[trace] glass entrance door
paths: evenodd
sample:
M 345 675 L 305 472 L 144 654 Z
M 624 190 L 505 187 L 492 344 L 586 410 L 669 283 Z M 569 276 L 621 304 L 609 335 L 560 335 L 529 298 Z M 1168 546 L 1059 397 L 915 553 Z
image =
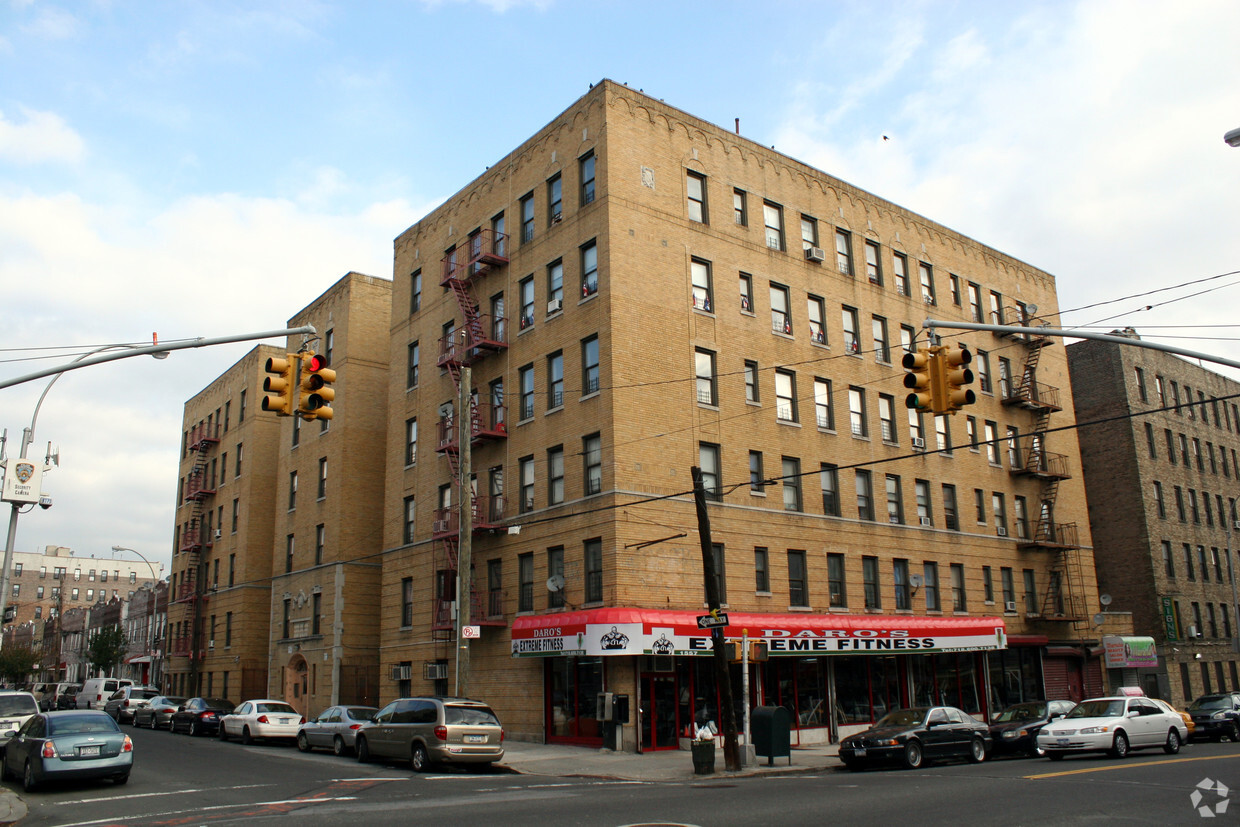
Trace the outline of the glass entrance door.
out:
M 644 674 L 641 679 L 642 694 L 639 725 L 641 733 L 641 747 L 643 751 L 678 748 L 677 678 L 670 674 Z

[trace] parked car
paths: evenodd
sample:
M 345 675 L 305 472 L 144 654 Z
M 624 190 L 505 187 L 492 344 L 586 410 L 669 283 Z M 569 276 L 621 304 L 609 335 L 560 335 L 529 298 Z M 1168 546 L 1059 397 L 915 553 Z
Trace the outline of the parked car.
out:
M 180 706 L 171 716 L 169 726 L 170 732 L 184 731 L 192 736 L 218 734 L 219 721 L 221 717 L 232 712 L 235 706 L 225 699 L 196 697 L 190 699 Z
M 1167 707 L 1145 697 L 1116 696 L 1084 700 L 1064 717 L 1043 727 L 1037 738 L 1038 744 L 1051 760 L 1062 760 L 1068 753 L 1107 752 L 1113 757 L 1124 758 L 1133 749 L 1162 747 L 1167 754 L 1177 754 L 1188 733 L 1183 718 Z
M 857 771 L 870 764 L 901 763 L 907 768 L 916 769 L 933 759 L 949 757 L 963 757 L 974 763 L 982 762 L 991 748 L 990 728 L 962 710 L 954 707 L 939 706 L 899 709 L 887 714 L 866 731 L 846 737 L 840 742 L 839 757 L 848 769 Z
M 10 733 L 19 729 L 32 717 L 39 713 L 38 704 L 32 693 L 23 691 L 0 691 L 0 746 L 8 739 Z
M 378 757 L 409 760 L 415 771 L 423 772 L 435 763 L 489 764 L 501 760 L 504 754 L 502 743 L 504 735 L 500 722 L 490 707 L 480 701 L 449 697 L 419 697 L 398 699 L 388 704 L 357 732 L 355 746 L 358 761 L 363 763 Z
M 1173 707 L 1167 702 L 1163 700 L 1154 698 L 1150 698 L 1151 701 L 1170 712 L 1179 716 L 1184 722 L 1187 734 L 1185 740 L 1186 742 L 1192 740 L 1196 727 L 1196 725 L 1191 715 L 1186 712 L 1177 709 Z
M 992 718 L 990 728 L 994 755 L 1009 754 L 1043 757 L 1044 752 L 1037 744 L 1036 735 L 1044 725 L 1067 714 L 1075 705 L 1073 701 L 1064 700 L 1021 702 L 1006 708 Z
M 1225 738 L 1233 742 L 1240 741 L 1240 693 L 1231 692 L 1204 695 L 1196 699 L 1186 709 L 1196 727 L 1189 737 L 1198 738 L 1207 738 L 1216 742 Z
M 297 736 L 298 749 L 304 752 L 316 748 L 329 748 L 338 756 L 354 749 L 357 731 L 378 712 L 377 707 L 341 705 L 329 708 L 316 717 L 307 721 L 300 726 Z
M 60 705 L 64 695 L 75 696 L 82 686 L 78 683 L 62 682 L 61 683 L 49 684 L 42 697 L 38 699 L 40 711 L 49 711 L 57 709 L 68 708 Z
M 106 701 L 119 689 L 133 684 L 132 680 L 107 677 L 87 678 L 77 695 L 77 709 L 102 709 Z
M 99 710 L 67 710 L 41 713 L 32 716 L 6 743 L 0 765 L 0 776 L 12 775 L 21 779 L 27 793 L 47 781 L 99 779 L 109 778 L 120 784 L 127 783 L 133 764 L 133 745 L 129 736 L 123 733 L 111 717 Z
M 117 690 L 104 704 L 104 711 L 116 720 L 118 724 L 133 721 L 135 710 L 148 704 L 151 698 L 158 696 L 159 691 L 156 687 L 142 686 L 128 686 Z
M 175 696 L 158 695 L 150 699 L 146 705 L 137 707 L 134 712 L 133 723 L 135 727 L 147 727 L 154 729 L 169 727 L 172 714 L 187 700 L 183 697 Z
M 28 690 L 33 695 L 40 710 L 42 711 L 46 709 L 45 700 L 51 693 L 56 684 L 53 683 L 36 683 L 29 686 Z
M 239 737 L 243 744 L 251 744 L 256 739 L 295 739 L 300 726 L 305 720 L 292 706 L 283 701 L 272 699 L 259 699 L 241 702 L 232 712 L 221 717 L 218 730 L 218 738 L 224 742 L 230 737 Z
M 79 685 L 70 685 L 61 690 L 56 699 L 55 710 L 72 710 L 77 708 L 76 701 L 77 695 L 81 688 Z

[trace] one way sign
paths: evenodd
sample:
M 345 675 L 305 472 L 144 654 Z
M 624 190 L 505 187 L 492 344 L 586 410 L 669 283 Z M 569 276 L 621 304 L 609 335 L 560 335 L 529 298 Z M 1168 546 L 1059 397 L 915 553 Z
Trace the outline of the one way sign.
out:
M 723 627 L 729 625 L 728 614 L 721 612 L 716 612 L 712 614 L 697 616 L 697 626 L 702 629 L 707 629 Z

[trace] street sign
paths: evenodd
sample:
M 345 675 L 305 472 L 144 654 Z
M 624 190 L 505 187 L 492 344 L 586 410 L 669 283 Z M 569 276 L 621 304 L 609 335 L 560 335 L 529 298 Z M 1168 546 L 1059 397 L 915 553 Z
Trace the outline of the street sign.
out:
M 697 616 L 697 624 L 700 629 L 707 629 L 720 628 L 729 625 L 728 614 L 721 612 L 717 612 L 719 613 Z
M 482 627 L 475 625 L 464 625 L 462 628 L 462 639 L 479 639 L 481 635 L 480 631 Z

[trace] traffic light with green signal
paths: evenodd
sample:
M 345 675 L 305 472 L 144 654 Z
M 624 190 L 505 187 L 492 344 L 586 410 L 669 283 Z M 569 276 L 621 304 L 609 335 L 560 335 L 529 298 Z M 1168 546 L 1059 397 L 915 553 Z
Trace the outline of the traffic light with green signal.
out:
M 300 354 L 286 354 L 286 358 L 271 357 L 266 360 L 265 371 L 268 375 L 263 381 L 263 390 L 268 394 L 263 398 L 261 406 L 264 411 L 272 411 L 281 416 L 291 416 L 294 411 L 294 400 L 300 363 Z
M 336 372 L 329 367 L 329 359 L 325 354 L 303 354 L 303 374 L 301 384 L 299 411 L 306 420 L 330 420 L 333 416 L 331 404 L 335 398 L 335 391 L 332 386 L 336 379 Z
M 907 408 L 925 412 L 935 410 L 934 382 L 932 374 L 936 364 L 937 346 L 921 347 L 915 351 L 905 353 L 902 360 L 902 365 L 908 372 L 904 378 L 904 387 L 911 390 L 905 401 Z
M 942 393 L 936 392 L 936 413 L 955 413 L 965 405 L 973 404 L 977 399 L 974 390 L 964 387 L 974 382 L 974 373 L 965 366 L 971 363 L 972 355 L 966 346 L 958 344 L 951 346 L 943 346 L 938 355 L 940 362 L 940 373 L 942 377 Z

